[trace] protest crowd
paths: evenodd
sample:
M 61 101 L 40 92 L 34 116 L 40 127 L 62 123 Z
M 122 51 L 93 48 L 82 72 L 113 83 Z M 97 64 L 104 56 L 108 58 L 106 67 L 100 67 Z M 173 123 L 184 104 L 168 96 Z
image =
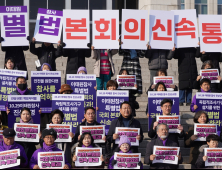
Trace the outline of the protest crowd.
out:
M 222 80 L 220 76 L 220 62 L 222 62 L 222 35 L 220 24 L 200 16 L 198 21 L 203 25 L 198 32 L 202 35 L 198 38 L 196 10 L 172 11 L 150 11 L 149 15 L 144 10 L 122 10 L 122 29 L 119 31 L 119 10 L 93 10 L 92 34 L 90 39 L 89 10 L 66 10 L 62 11 L 39 8 L 36 23 L 34 37 L 28 35 L 27 6 L 18 7 L 0 6 L 1 28 L 1 50 L 6 54 L 0 70 L 0 169 L 13 168 L 27 168 L 31 169 L 54 168 L 67 169 L 76 168 L 141 169 L 178 169 L 185 162 L 195 169 L 204 168 L 222 168 L 222 136 L 220 115 L 222 110 Z M 149 85 L 144 92 L 142 74 L 144 64 L 139 61 L 147 61 L 149 72 L 147 76 L 149 80 Z M 174 75 L 170 75 L 168 60 L 175 60 L 178 64 L 178 83 L 176 83 Z M 29 69 L 29 64 L 26 60 L 25 53 L 29 53 L 38 60 L 31 60 L 37 67 Z M 67 58 L 66 68 L 59 70 L 56 64 L 59 58 Z M 140 106 L 140 98 L 145 95 L 147 99 L 145 107 Z M 121 58 L 121 68 L 117 68 L 114 61 L 116 57 Z M 182 118 L 193 123 L 185 128 Z M 181 112 L 184 107 L 188 108 L 191 112 L 187 115 Z M 184 148 L 190 152 L 188 159 L 184 157 Z M 136 111 L 144 107 L 142 118 Z M 90 60 L 96 64 L 87 66 L 86 60 Z M 197 61 L 202 63 L 201 70 L 197 69 Z M 150 36 L 148 41 L 148 25 L 150 26 Z M 145 144 L 147 149 L 143 150 L 139 147 Z M 65 77 L 60 73 L 65 70 Z M 146 122 L 145 127 L 141 122 Z M 186 31 L 181 33 L 175 31 Z M 89 71 L 93 67 L 93 72 Z M 12 30 L 21 30 L 17 32 Z

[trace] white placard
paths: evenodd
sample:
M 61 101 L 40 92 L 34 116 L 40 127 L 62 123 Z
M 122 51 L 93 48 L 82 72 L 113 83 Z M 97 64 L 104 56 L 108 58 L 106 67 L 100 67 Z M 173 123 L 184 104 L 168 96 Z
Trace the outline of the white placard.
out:
M 86 75 L 82 74 L 67 74 L 66 76 L 66 80 L 96 80 L 96 75 L 92 74 L 84 74 Z
M 84 95 L 70 94 L 69 95 L 65 94 L 52 94 L 52 100 L 57 100 L 72 101 L 84 101 Z
M 0 169 L 6 169 L 8 168 L 20 166 L 20 159 L 17 159 L 18 156 L 20 156 L 20 149 L 12 149 L 14 150 L 9 150 L 0 152 L 1 164 Z
M 56 138 L 55 142 L 72 142 L 72 138 L 69 136 L 69 132 L 72 132 L 72 126 L 67 124 L 68 125 L 58 124 L 48 124 L 47 123 L 46 128 L 49 129 L 53 128 L 57 133 L 57 140 Z
M 41 42 L 56 43 L 60 40 L 62 28 L 63 18 L 63 11 L 54 10 L 48 9 L 39 8 L 38 10 L 38 14 L 37 16 L 35 29 L 34 36 L 33 36 L 36 40 L 37 41 Z
M 222 35 L 221 31 L 222 25 L 222 15 L 198 15 L 199 21 L 199 26 L 200 44 L 200 51 L 211 52 L 222 52 Z
M 117 162 L 114 166 L 113 168 L 116 169 L 138 169 L 142 168 L 137 164 L 141 161 L 141 153 L 121 153 L 115 152 L 114 155 L 114 160 L 118 161 Z
M 203 78 L 207 78 L 211 80 L 211 83 L 220 83 L 220 82 L 217 77 L 219 76 L 219 72 L 218 69 L 203 69 L 205 70 L 200 70 L 201 81 Z
M 97 97 L 108 97 L 106 96 L 111 97 L 128 97 L 129 95 L 129 91 L 127 90 L 97 90 Z
M 92 12 L 93 24 L 92 22 L 93 41 L 93 45 L 95 48 L 96 49 L 119 49 L 119 41 L 118 43 L 119 35 L 119 10 L 93 10 Z
M 196 135 L 199 137 L 194 141 L 206 141 L 206 137 L 209 135 L 213 134 L 217 135 L 217 124 L 203 124 L 195 123 L 194 126 L 194 135 Z
M 67 10 L 63 10 L 63 40 L 66 45 L 64 48 L 88 48 L 86 44 L 90 43 L 90 36 L 89 17 L 89 10 L 71 10 L 65 9 Z
M 159 123 L 166 123 L 169 127 L 169 133 L 180 133 L 182 132 L 178 129 L 177 128 L 180 123 L 180 117 L 179 115 L 169 116 L 158 116 L 157 114 L 156 119 L 156 121 Z
M 174 84 L 174 77 L 172 76 L 156 76 L 154 77 L 153 78 L 153 84 L 157 84 L 159 82 L 163 82 L 165 85 L 167 89 L 167 91 L 174 91 L 174 89 L 169 86 Z
M 208 99 L 206 100 L 211 99 L 221 99 L 222 98 L 222 94 L 220 93 L 209 93 L 197 92 L 196 95 L 196 99 Z M 215 105 L 218 103 L 214 103 Z M 219 103 L 218 104 L 219 106 Z
M 150 15 L 149 30 L 150 45 L 152 49 L 169 49 L 169 50 L 173 49 L 174 45 L 174 12 L 170 11 L 152 10 L 150 10 Z
M 31 77 L 61 77 L 61 71 L 31 71 Z
M 106 141 L 102 140 L 105 135 L 105 125 L 100 125 L 96 126 L 80 126 L 80 135 L 81 135 L 86 132 L 90 132 L 94 140 L 94 143 L 106 143 L 104 142 Z
M 146 44 L 148 43 L 148 11 L 146 10 L 136 10 L 122 9 L 122 31 L 121 40 L 123 43 L 121 46 L 122 49 L 142 49 L 146 50 L 147 48 Z
M 116 127 L 115 130 L 115 134 L 119 134 L 119 137 L 123 136 L 121 135 L 126 135 L 130 141 L 131 142 L 131 146 L 139 146 L 139 140 L 136 139 L 136 136 L 140 135 L 140 128 L 136 128 L 122 127 Z M 115 140 L 115 144 L 119 144 L 120 138 L 118 138 Z
M 102 152 L 102 148 L 90 148 L 76 147 L 76 153 L 75 155 L 77 156 L 77 160 L 75 162 L 75 166 L 77 167 L 81 166 L 79 167 L 95 166 L 99 166 L 102 165 L 102 162 L 100 158 L 101 158 Z
M 27 6 L 2 6 L 0 7 L 1 25 L 1 37 L 5 38 L 4 39 L 1 43 L 2 46 L 29 46 L 29 41 L 27 40 L 27 36 L 29 36 L 29 25 L 27 11 Z
M 174 24 L 175 28 L 174 37 L 174 43 L 177 45 L 174 47 L 178 48 L 197 47 L 198 47 L 198 30 L 196 14 L 196 9 L 189 9 L 187 10 L 172 10 L 174 13 Z
M 14 125 L 14 129 L 16 133 L 15 140 L 15 141 L 28 142 L 39 142 L 39 135 L 38 135 L 40 132 L 40 124 L 35 124 L 19 123 L 15 123 Z
M 178 159 L 180 148 L 181 147 L 173 147 L 159 146 L 155 146 L 154 144 L 153 151 L 153 155 L 156 155 L 155 159 L 152 162 L 153 164 L 158 163 L 173 164 L 177 165 L 178 163 Z
M 135 87 L 136 83 L 136 75 L 117 75 L 117 80 L 116 80 L 118 84 L 118 89 L 132 89 L 136 90 L 137 88 Z
M 222 166 L 222 148 L 204 148 L 204 156 L 207 156 L 207 160 L 205 162 L 205 166 Z
M 38 152 L 38 165 L 40 168 L 41 169 L 63 169 L 63 168 L 65 164 L 65 162 L 64 151 L 53 151 L 48 152 Z

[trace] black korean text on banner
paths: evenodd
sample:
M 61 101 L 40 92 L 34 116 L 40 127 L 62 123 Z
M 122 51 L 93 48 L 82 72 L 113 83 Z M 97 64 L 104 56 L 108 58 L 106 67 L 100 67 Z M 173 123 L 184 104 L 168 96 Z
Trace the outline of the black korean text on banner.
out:
M 9 150 L 1 152 L 0 153 L 0 169 L 6 169 L 12 167 L 16 167 L 20 165 L 20 159 L 17 159 L 18 156 L 20 156 L 20 149 L 12 149 L 14 150 Z
M 207 156 L 207 160 L 205 162 L 205 166 L 221 166 L 222 164 L 222 148 L 204 148 L 204 156 Z
M 119 89 L 131 89 L 136 90 L 137 88 L 135 87 L 136 83 L 136 75 L 117 75 L 118 90 Z
M 46 125 L 47 127 L 45 128 L 49 129 L 53 128 L 57 133 L 57 140 L 56 138 L 55 142 L 71 142 L 72 140 L 72 139 L 69 134 L 71 131 L 72 133 L 72 126 L 67 124 L 68 125 L 56 124 L 48 124 Z
M 210 79 L 211 81 L 211 83 L 220 83 L 220 80 L 218 80 L 219 73 L 218 69 L 203 69 L 205 70 L 200 70 L 200 73 L 201 79 L 206 78 Z
M 212 134 L 217 134 L 217 125 L 215 124 L 203 124 L 195 123 L 194 126 L 194 135 L 196 135 L 199 137 L 194 141 L 206 141 L 207 136 L 211 135 Z
M 174 115 L 176 116 L 156 116 L 156 121 L 159 123 L 164 123 L 168 125 L 169 129 L 169 133 L 181 133 L 181 131 L 177 129 L 179 124 L 180 124 L 180 116 L 178 115 Z
M 94 140 L 94 143 L 106 143 L 104 142 L 106 141 L 102 140 L 105 135 L 105 125 L 102 125 L 98 126 L 80 126 L 80 135 L 81 135 L 86 132 L 92 133 L 91 134 Z

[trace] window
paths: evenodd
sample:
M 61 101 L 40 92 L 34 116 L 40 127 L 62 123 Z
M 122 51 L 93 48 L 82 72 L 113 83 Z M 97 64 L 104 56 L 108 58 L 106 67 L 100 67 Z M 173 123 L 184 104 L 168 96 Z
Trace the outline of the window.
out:
M 181 0 L 181 9 L 185 9 L 185 0 Z
M 90 14 L 90 20 L 92 20 L 92 10 L 96 10 L 101 9 L 105 10 L 106 8 L 106 0 L 89 0 L 89 4 Z
M 30 7 L 30 19 L 32 19 L 36 20 L 38 11 L 38 8 L 52 9 L 57 10 L 61 10 L 65 9 L 65 0 L 31 0 L 29 1 Z
M 6 0 L 6 6 L 23 6 L 23 0 Z M 0 0 L 2 1 L 4 0 Z
M 71 9 L 88 9 L 88 0 L 71 0 Z
M 218 0 L 218 14 L 222 14 L 222 0 Z
M 208 12 L 207 0 L 195 0 L 195 8 L 198 16 L 198 14 L 207 14 Z

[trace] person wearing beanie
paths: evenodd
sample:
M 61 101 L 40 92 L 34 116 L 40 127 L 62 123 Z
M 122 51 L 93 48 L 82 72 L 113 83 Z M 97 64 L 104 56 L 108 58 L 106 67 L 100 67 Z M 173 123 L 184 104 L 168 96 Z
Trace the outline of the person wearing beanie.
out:
M 63 84 L 61 87 L 61 89 L 59 89 L 59 93 L 62 94 L 70 94 L 74 91 L 70 88 L 72 87 L 68 84 Z
M 76 147 L 91 148 L 99 148 L 97 147 L 99 146 L 94 144 L 94 140 L 90 132 L 86 132 L 82 134 L 78 143 L 74 146 L 73 145 L 72 152 L 73 153 L 72 156 L 73 154 L 72 158 L 73 162 L 76 162 L 77 158 L 76 153 Z M 104 160 L 103 155 L 101 155 L 100 160 L 102 161 L 102 165 L 97 168 L 104 169 L 104 162 L 103 164 Z M 72 167 L 75 168 L 75 166 L 73 163 Z M 86 165 L 85 167 L 84 165 L 84 169 L 87 169 Z M 96 167 L 93 168 L 96 169 Z
M 43 63 L 41 67 L 41 71 L 52 71 L 52 70 L 51 66 L 47 63 Z
M 82 66 L 78 68 L 77 74 L 87 74 L 87 69 L 83 66 Z
M 0 142 L 0 152 L 10 150 L 16 149 L 20 149 L 20 156 L 16 158 L 19 159 L 20 159 L 20 166 L 14 167 L 12 167 L 16 169 L 23 168 L 27 168 L 28 163 L 28 159 L 25 152 L 24 148 L 19 144 L 14 141 L 15 139 L 16 132 L 15 131 L 13 128 L 8 128 L 3 131 L 3 141 Z
M 131 143 L 128 137 L 124 135 L 120 137 L 118 148 L 119 148 L 119 153 L 132 153 L 131 149 L 130 151 Z M 114 159 L 114 154 L 110 159 L 108 167 L 108 169 L 114 169 L 114 165 L 118 162 L 115 160 Z M 140 167 L 140 169 L 143 169 L 143 163 L 142 165 L 141 160 L 138 164 Z
M 41 148 L 37 149 L 33 154 L 30 160 L 29 164 L 29 168 L 34 169 L 40 169 L 40 167 L 38 165 L 38 153 L 41 152 L 48 152 L 52 153 L 58 151 L 63 151 L 56 147 L 55 141 L 57 137 L 57 132 L 53 129 L 44 129 L 42 133 L 43 143 L 41 144 Z M 70 169 L 71 167 L 71 166 L 67 160 L 65 155 L 65 164 L 63 168 L 64 169 Z

